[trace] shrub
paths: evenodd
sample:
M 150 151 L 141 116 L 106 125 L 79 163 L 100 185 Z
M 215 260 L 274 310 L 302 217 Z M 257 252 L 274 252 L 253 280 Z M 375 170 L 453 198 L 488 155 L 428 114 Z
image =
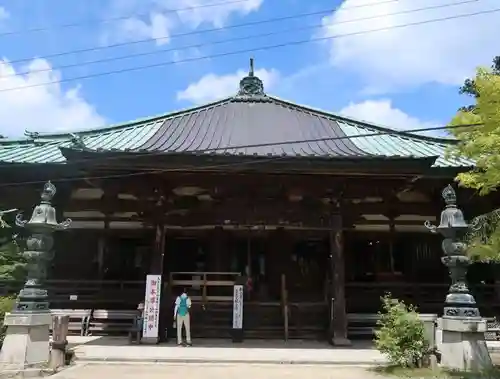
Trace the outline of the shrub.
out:
M 404 302 L 391 298 L 390 293 L 381 298 L 383 305 L 383 311 L 378 313 L 380 317 L 377 323 L 378 329 L 375 333 L 375 342 L 376 348 L 388 358 L 391 364 L 403 367 L 420 367 L 423 359 L 429 353 L 429 347 L 424 334 L 424 327 L 423 323 L 420 319 L 415 307 L 404 304 Z
M 10 297 L 0 297 L 0 347 L 3 342 L 6 330 L 6 327 L 4 327 L 3 322 L 5 313 L 12 311 L 14 305 L 15 299 L 16 298 Z

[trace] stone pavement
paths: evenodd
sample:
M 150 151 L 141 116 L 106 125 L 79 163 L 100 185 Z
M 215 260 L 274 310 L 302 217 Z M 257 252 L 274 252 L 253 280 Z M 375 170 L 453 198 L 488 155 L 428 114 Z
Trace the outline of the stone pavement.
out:
M 168 378 L 201 379 L 235 378 L 242 379 L 303 379 L 311 376 L 317 379 L 381 379 L 381 377 L 365 369 L 339 366 L 316 365 L 312 366 L 305 365 L 249 364 L 198 364 L 194 365 L 188 364 L 135 364 L 131 363 L 113 364 L 97 364 L 78 364 L 51 377 L 55 379 L 93 379 L 97 378 L 116 379 L 135 379 L 139 378 L 158 379 Z
M 116 337 L 82 337 L 68 336 L 69 347 L 74 350 L 77 360 L 83 362 L 157 362 L 172 363 L 179 362 L 261 363 L 329 364 L 346 365 L 375 365 L 387 362 L 385 358 L 372 346 L 371 342 L 354 342 L 352 348 L 333 348 L 329 345 L 321 342 L 292 340 L 288 342 L 276 341 L 248 340 L 240 344 L 234 344 L 227 340 L 195 340 L 195 346 L 190 348 L 178 347 L 174 344 L 148 345 L 129 345 L 126 338 Z M 500 341 L 488 341 L 488 346 L 491 353 L 497 357 L 500 356 Z
M 99 337 L 74 337 L 69 339 L 70 348 L 75 352 L 77 362 L 129 362 L 152 363 L 156 362 L 171 363 L 243 363 L 274 364 L 333 365 L 378 365 L 386 362 L 384 357 L 368 343 L 361 343 L 355 344 L 350 348 L 333 348 L 326 343 L 306 341 L 290 341 L 286 343 L 282 341 L 267 341 L 249 340 L 239 344 L 234 344 L 226 340 L 197 340 L 194 347 L 179 347 L 174 344 L 150 345 L 128 345 L 125 338 Z

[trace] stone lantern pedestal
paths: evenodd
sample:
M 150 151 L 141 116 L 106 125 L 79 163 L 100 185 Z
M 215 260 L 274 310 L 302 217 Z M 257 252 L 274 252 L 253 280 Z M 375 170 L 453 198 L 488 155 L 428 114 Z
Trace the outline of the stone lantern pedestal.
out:
M 2 366 L 2 371 L 28 371 L 33 370 L 37 372 L 46 367 L 49 357 L 50 350 L 49 341 L 49 332 L 52 321 L 51 313 L 50 312 L 30 313 L 9 313 L 5 315 L 4 324 L 7 328 L 7 331 L 0 354 L 0 363 Z
M 455 319 L 444 317 L 438 320 L 438 327 L 442 332 L 442 337 L 440 350 L 442 355 L 441 364 L 448 368 L 460 370 L 477 371 L 488 369 L 492 367 L 492 363 L 484 336 L 487 327 L 486 320 L 482 319 L 461 318 Z
M 441 336 L 437 342 L 437 346 L 441 353 L 441 364 L 445 367 L 452 369 L 470 371 L 477 371 L 491 368 L 492 364 L 483 333 L 487 330 L 486 320 L 482 319 L 474 298 L 470 292 L 466 280 L 466 276 L 470 260 L 465 254 L 466 246 L 462 240 L 471 226 L 465 223 L 462 211 L 456 207 L 456 193 L 450 185 L 441 192 L 447 207 L 441 212 L 440 226 L 435 226 L 428 222 L 424 224 L 432 232 L 441 234 L 444 238 L 442 244 L 443 253 L 442 262 L 448 267 L 451 279 L 451 285 L 446 299 L 442 318 L 438 320 L 438 326 Z
M 47 292 L 43 287 L 43 281 L 46 276 L 46 263 L 52 259 L 53 233 L 58 230 L 65 229 L 70 225 L 70 219 L 62 223 L 57 223 L 55 210 L 51 205 L 51 201 L 56 192 L 55 186 L 48 182 L 44 187 L 41 197 L 42 201 L 34 210 L 31 219 L 27 221 L 23 220 L 21 213 L 16 217 L 16 224 L 20 227 L 26 228 L 31 234 L 26 241 L 26 250 L 23 254 L 27 261 L 28 276 L 24 287 L 19 294 L 12 312 L 5 315 L 4 325 L 8 327 L 0 354 L 0 365 L 2 373 L 16 373 L 22 376 L 36 376 L 48 365 L 50 351 L 49 334 L 52 321 Z

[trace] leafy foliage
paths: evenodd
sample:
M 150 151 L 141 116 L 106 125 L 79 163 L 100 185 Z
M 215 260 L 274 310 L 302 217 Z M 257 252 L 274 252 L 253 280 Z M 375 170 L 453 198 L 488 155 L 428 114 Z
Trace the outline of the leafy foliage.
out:
M 475 261 L 500 263 L 500 210 L 496 210 L 477 217 L 473 220 L 473 227 L 466 237 L 467 249 L 467 253 L 471 259 Z
M 478 190 L 480 195 L 486 195 L 497 189 L 500 184 L 500 56 L 495 58 L 491 69 L 478 69 L 476 77 L 465 82 L 460 92 L 473 96 L 476 100 L 476 104 L 470 107 L 462 108 L 452 120 L 451 125 L 482 123 L 482 126 L 450 129 L 459 142 L 449 151 L 451 155 L 469 158 L 475 162 L 475 168 L 467 172 L 461 173 L 456 177 L 461 186 Z M 478 225 L 467 235 L 468 253 L 474 260 L 486 262 L 491 261 L 500 262 L 500 208 L 478 217 L 475 221 Z
M 15 239 L 15 236 L 12 228 L 4 221 L 0 214 L 0 280 L 22 280 L 25 275 L 26 262 Z
M 413 306 L 407 305 L 403 302 L 393 298 L 388 294 L 382 298 L 383 306 L 383 311 L 379 313 L 380 318 L 377 323 L 379 328 L 376 332 L 375 339 L 376 348 L 382 353 L 386 355 L 390 363 L 402 367 L 418 367 L 429 351 L 429 345 L 425 338 L 423 322 L 419 318 L 418 314 Z
M 24 278 L 26 263 L 15 240 L 15 236 L 12 229 L 2 218 L 3 214 L 0 211 L 0 280 L 19 280 Z M 10 312 L 14 306 L 15 298 L 11 297 L 0 297 L 0 347 L 5 336 L 6 328 L 3 324 L 5 313 Z
M 5 336 L 6 328 L 3 324 L 5 313 L 10 312 L 13 308 L 15 300 L 14 298 L 10 297 L 0 297 L 0 346 Z
M 7 281 L 18 281 L 22 280 L 25 276 L 25 269 L 26 265 L 25 260 L 21 255 L 19 247 L 15 241 L 10 240 L 4 243 L 0 247 L 0 280 Z
M 482 125 L 474 127 L 458 128 L 450 129 L 459 142 L 451 150 L 452 155 L 465 157 L 475 161 L 475 168 L 467 172 L 458 174 L 457 179 L 464 187 L 476 189 L 483 195 L 487 194 L 496 189 L 500 183 L 500 75 L 495 75 L 486 69 L 478 69 L 474 83 L 474 87 L 478 94 L 474 110 L 470 111 L 460 110 L 452 120 L 451 125 L 482 123 Z
M 480 95 L 480 94 L 476 87 L 476 83 L 474 79 L 469 79 L 465 80 L 463 85 L 460 88 L 459 93 L 471 96 L 477 99 Z M 493 60 L 491 67 L 491 73 L 494 75 L 500 75 L 500 56 L 496 56 Z M 471 105 L 460 108 L 461 111 L 472 111 L 475 109 L 475 105 Z

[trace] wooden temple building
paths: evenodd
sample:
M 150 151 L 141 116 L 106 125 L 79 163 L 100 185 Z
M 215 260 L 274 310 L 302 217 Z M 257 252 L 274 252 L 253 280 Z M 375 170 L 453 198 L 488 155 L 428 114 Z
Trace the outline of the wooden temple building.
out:
M 451 141 L 393 130 L 289 102 L 264 93 L 264 83 L 250 70 L 233 96 L 190 109 L 85 132 L 47 135 L 27 132 L 24 140 L 0 140 L 0 205 L 32 212 L 44 182 L 49 179 L 58 187 L 54 205 L 60 216 L 73 219 L 71 230 L 56 235 L 55 256 L 51 262 L 47 282 L 53 308 L 133 311 L 143 299 L 146 274 L 162 274 L 163 288 L 161 319 L 166 329 L 171 325 L 172 299 L 182 287 L 187 287 L 194 301 L 193 336 L 225 337 L 231 328 L 233 284 L 239 274 L 251 279 L 244 305 L 245 336 L 263 338 L 342 338 L 356 336 L 356 315 L 376 313 L 380 307 L 380 296 L 387 292 L 417 305 L 422 312 L 440 312 L 449 282 L 446 268 L 440 263 L 441 239 L 423 227 L 424 220 L 436 221 L 443 207 L 440 192 L 461 171 L 470 168 L 473 162 L 448 158 L 444 152 Z M 487 268 L 470 269 L 472 287 L 483 314 L 492 314 L 500 303 Z M 459 204 L 468 219 L 492 208 L 495 199 L 476 196 L 471 192 L 458 189 Z

